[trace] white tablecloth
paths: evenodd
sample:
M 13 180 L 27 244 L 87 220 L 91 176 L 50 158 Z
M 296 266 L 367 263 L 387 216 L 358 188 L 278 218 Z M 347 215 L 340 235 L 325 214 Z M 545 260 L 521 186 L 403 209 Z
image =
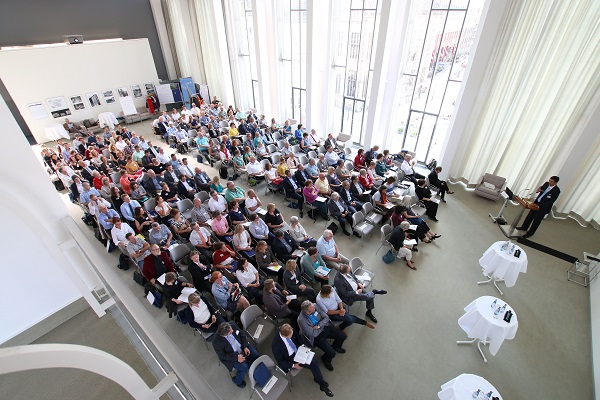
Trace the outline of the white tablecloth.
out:
M 54 124 L 54 125 L 47 127 L 45 127 L 45 134 L 48 139 L 52 141 L 53 141 L 57 140 L 61 138 L 70 139 L 70 136 L 68 131 L 60 124 Z
M 492 391 L 492 397 L 497 397 L 502 400 L 501 396 L 494 386 L 490 384 L 487 380 L 479 376 L 471 374 L 462 374 L 441 386 L 441 391 L 437 393 L 440 400 L 473 400 L 472 394 L 480 389 L 486 394 Z
M 501 345 L 505 339 L 509 340 L 514 338 L 518 327 L 518 322 L 516 312 L 508 304 L 505 311 L 512 310 L 513 314 L 510 324 L 503 320 L 504 313 L 496 319 L 493 314 L 495 310 L 491 309 L 491 305 L 496 299 L 497 305 L 502 306 L 506 303 L 502 300 L 492 296 L 482 296 L 472 302 L 464 309 L 466 313 L 458 319 L 458 324 L 467 334 L 469 338 L 485 341 L 489 339 L 489 350 L 492 355 L 496 355 Z
M 479 264 L 483 269 L 483 274 L 487 276 L 494 276 L 500 279 L 504 279 L 507 287 L 513 287 L 520 273 L 527 273 L 527 256 L 524 250 L 515 244 L 515 252 L 517 249 L 521 250 L 520 258 L 515 257 L 514 253 L 509 255 L 507 250 L 501 252 L 501 248 L 505 241 L 498 241 L 491 245 L 479 260 Z
M 98 115 L 99 125 L 103 127 L 107 125 L 110 129 L 114 129 L 115 125 L 118 125 L 118 122 L 113 112 L 105 112 Z

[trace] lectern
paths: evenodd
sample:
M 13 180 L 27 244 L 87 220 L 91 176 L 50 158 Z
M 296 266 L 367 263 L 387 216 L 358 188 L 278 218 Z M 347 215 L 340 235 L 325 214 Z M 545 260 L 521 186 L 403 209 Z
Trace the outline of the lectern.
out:
M 521 233 L 515 229 L 518 225 L 520 221 L 525 210 L 539 210 L 539 205 L 535 204 L 532 200 L 522 198 L 514 194 L 514 200 L 518 203 L 521 208 L 519 212 L 512 222 L 509 226 L 505 225 L 498 225 L 501 230 L 506 237 L 510 239 L 513 238 L 517 238 L 525 234 L 525 232 Z

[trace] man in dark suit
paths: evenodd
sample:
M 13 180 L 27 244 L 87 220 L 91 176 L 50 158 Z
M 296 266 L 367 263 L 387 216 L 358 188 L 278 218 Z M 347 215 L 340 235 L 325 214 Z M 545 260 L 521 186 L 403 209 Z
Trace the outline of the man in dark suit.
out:
M 291 171 L 288 169 L 286 172 L 286 176 L 283 180 L 282 184 L 285 192 L 285 197 L 296 199 L 298 202 L 298 206 L 300 213 L 300 217 L 303 218 L 303 208 L 304 198 L 302 194 L 302 186 L 300 186 L 296 180 L 292 175 Z
M 298 243 L 293 240 L 288 233 L 282 230 L 276 230 L 275 235 L 276 238 L 273 243 L 272 248 L 276 258 L 284 262 L 290 259 L 293 259 L 292 252 L 297 249 L 304 250 L 303 248 L 298 245 Z
M 158 134 L 162 137 L 166 137 L 167 133 L 168 124 L 164 121 L 163 117 L 161 116 L 155 129 L 156 129 Z
M 334 279 L 334 285 L 339 296 L 342 301 L 350 307 L 355 301 L 365 301 L 367 310 L 366 315 L 370 319 L 375 323 L 379 322 L 372 313 L 374 307 L 374 296 L 377 294 L 387 294 L 387 291 L 383 290 L 374 290 L 370 292 L 365 291 L 363 285 L 358 280 L 348 265 L 341 265 L 339 272 Z
M 351 184 L 349 180 L 345 180 L 347 181 L 342 182 L 342 188 L 339 193 L 342 200 L 346 205 L 351 214 L 357 213 L 355 212 L 362 209 L 363 203 L 355 199 L 351 189 Z
M 439 174 L 442 170 L 442 166 L 438 166 L 428 175 L 429 183 L 439 189 L 440 189 L 440 197 L 441 201 L 445 203 L 445 193 L 452 194 L 455 192 L 449 190 L 447 183 L 439 178 Z
M 359 176 L 357 175 L 351 177 L 350 190 L 354 198 L 357 199 L 364 204 L 371 201 L 371 190 L 367 190 L 363 187 L 359 181 Z
M 94 170 L 96 170 L 97 169 L 92 166 L 90 166 L 86 165 L 84 161 L 81 161 L 78 163 L 81 168 L 81 175 L 83 179 L 89 182 L 92 182 L 94 177 L 92 175 Z
M 330 215 L 337 219 L 343 232 L 346 236 L 350 236 L 350 234 L 346 228 L 346 221 L 352 226 L 352 215 L 348 208 L 344 202 L 340 197 L 339 193 L 333 192 L 330 199 L 327 203 L 327 207 Z
M 333 393 L 328 387 L 329 385 L 323 378 L 318 362 L 313 358 L 310 364 L 301 364 L 293 361 L 298 348 L 304 343 L 300 335 L 288 324 L 282 324 L 280 331 L 274 338 L 272 344 L 272 349 L 273 355 L 279 367 L 286 373 L 293 369 L 299 370 L 306 368 L 310 370 L 313 375 L 313 379 L 320 386 L 320 390 L 324 392 L 329 397 L 333 397 Z
M 194 178 L 194 182 L 196 186 L 197 190 L 204 190 L 208 192 L 210 188 L 211 179 L 210 178 L 206 172 L 202 171 L 200 167 L 196 167 L 194 170 L 195 173 Z
M 295 172 L 294 177 L 298 185 L 303 188 L 307 179 L 309 179 L 309 177 L 305 170 L 303 165 L 299 163 L 297 171 Z
M 166 182 L 171 190 L 176 190 L 179 182 L 179 175 L 177 170 L 175 170 L 173 166 L 169 164 L 167 166 L 163 176 L 164 181 Z
M 142 180 L 142 183 L 147 192 L 152 196 L 156 196 L 157 194 L 161 192 L 161 185 L 163 180 L 161 176 L 156 174 L 153 170 L 148 170 L 146 178 Z
M 229 323 L 225 322 L 218 325 L 217 334 L 213 342 L 213 346 L 220 361 L 231 371 L 235 368 L 237 374 L 231 380 L 239 387 L 243 389 L 246 385 L 244 378 L 253 362 L 261 355 L 249 344 L 245 334 L 234 322 Z
M 522 226 L 515 228 L 519 230 L 526 230 L 527 232 L 522 237 L 527 238 L 533 236 L 543 219 L 551 210 L 554 203 L 560 195 L 560 190 L 557 185 L 559 178 L 558 176 L 551 176 L 548 182 L 547 182 L 537 189 L 538 194 L 534 203 L 539 206 L 539 210 L 530 210 L 527 216 L 523 222 Z
M 191 179 L 187 179 L 186 175 L 181 175 L 178 183 L 177 184 L 177 191 L 180 197 L 180 198 L 184 198 L 193 199 L 196 192 L 194 181 Z

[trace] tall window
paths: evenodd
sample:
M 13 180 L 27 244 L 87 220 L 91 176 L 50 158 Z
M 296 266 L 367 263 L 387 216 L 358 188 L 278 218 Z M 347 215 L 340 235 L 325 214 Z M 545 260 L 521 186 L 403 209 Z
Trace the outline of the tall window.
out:
M 282 73 L 280 79 L 280 88 L 283 94 L 285 117 L 294 119 L 301 123 L 305 123 L 306 113 L 306 37 L 307 21 L 306 0 L 281 0 L 276 3 L 277 9 L 280 52 L 280 60 L 282 64 Z
M 392 119 L 392 126 L 396 131 L 388 141 L 388 146 L 393 153 L 402 149 L 416 152 L 418 161 L 427 161 L 440 156 L 441 149 L 454 108 L 467 64 L 484 2 L 484 0 L 419 0 L 414 2 L 412 33 L 409 37 L 408 53 L 403 73 L 399 77 L 400 89 L 396 99 L 395 115 Z
M 369 90 L 372 77 L 374 57 L 373 51 L 380 19 L 380 0 L 336 0 L 334 4 L 334 14 L 336 18 L 336 24 L 334 28 L 338 32 L 333 36 L 338 40 L 334 45 L 337 50 L 335 55 L 334 66 L 334 73 L 336 77 L 336 83 L 333 112 L 333 133 L 343 132 L 352 135 L 353 142 L 362 143 L 369 98 Z
M 237 16 L 236 31 L 238 46 L 240 66 L 240 78 L 241 104 L 236 104 L 244 111 L 250 108 L 256 108 L 258 101 L 258 78 L 255 51 L 252 0 L 237 0 Z

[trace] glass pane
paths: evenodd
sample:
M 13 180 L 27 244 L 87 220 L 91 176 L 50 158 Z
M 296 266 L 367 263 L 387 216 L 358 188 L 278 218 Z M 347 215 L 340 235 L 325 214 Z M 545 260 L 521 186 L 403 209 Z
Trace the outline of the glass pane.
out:
M 378 6 L 378 1 L 376 0 L 365 0 L 364 3 L 364 9 L 371 9 L 375 10 Z
M 297 61 L 300 66 L 300 88 L 306 88 L 306 66 L 305 68 L 307 34 L 306 30 L 307 20 L 307 11 L 301 11 L 300 16 L 300 44 L 301 42 L 300 51 L 300 57 L 298 61 Z
M 344 99 L 343 100 L 344 90 L 345 68 L 340 67 L 336 67 L 334 75 L 335 77 L 335 92 L 334 97 L 332 121 L 333 121 L 333 132 L 341 132 L 342 114 Z
M 450 7 L 452 9 L 467 9 L 467 8 L 469 5 L 469 0 L 452 0 Z
M 292 86 L 301 87 L 300 81 L 301 67 L 301 61 L 300 25 L 300 12 L 292 11 L 291 14 L 291 34 L 292 42 L 291 40 L 292 68 Z
M 432 81 L 427 104 L 426 111 L 432 113 L 438 113 L 442 102 L 447 82 L 456 50 L 458 40 L 465 15 L 465 11 L 453 11 L 448 13 L 445 29 L 439 49 L 437 62 Z
M 443 9 L 448 8 L 450 0 L 434 0 L 432 8 L 434 9 L 441 8 Z
M 425 115 L 423 121 L 420 131 L 415 152 L 416 154 L 417 161 L 426 161 L 428 156 L 428 151 L 432 135 L 434 130 L 437 117 L 430 115 Z
M 284 101 L 284 105 L 285 105 L 283 117 L 286 118 L 291 118 L 292 114 L 292 101 L 291 78 L 291 61 L 282 61 L 282 73 L 279 89 L 282 93 L 282 98 Z M 279 124 L 283 123 L 283 121 L 278 121 Z
M 291 0 L 291 9 L 299 9 L 300 7 L 300 0 Z
M 479 20 L 483 6 L 484 0 L 471 0 L 469 4 L 469 9 L 467 13 L 453 65 L 450 79 L 455 80 L 462 80 L 463 76 L 468 64 L 471 49 L 477 30 Z
M 362 139 L 362 129 L 363 121 L 364 107 L 365 103 L 361 101 L 355 101 L 354 107 L 354 111 L 352 129 L 352 141 L 355 142 L 360 143 Z
M 423 117 L 423 114 L 419 112 L 411 112 L 410 117 L 408 128 L 402 148 L 403 149 L 411 151 L 415 151 L 416 149 L 417 140 Z
M 344 101 L 343 113 L 342 124 L 340 131 L 348 134 L 352 134 L 352 120 L 353 116 L 354 100 L 345 98 Z
M 299 111 L 301 112 L 300 123 L 304 125 L 306 124 L 306 90 L 301 90 L 300 93 L 301 110 Z
M 351 8 L 354 9 L 362 9 L 363 7 L 363 0 L 352 0 L 351 4 Z
M 415 75 L 418 73 L 418 68 L 421 57 L 422 48 L 424 39 L 427 32 L 426 30 L 428 25 L 430 9 L 429 8 L 429 2 L 424 0 L 418 3 L 418 7 L 415 13 L 412 32 L 411 34 L 409 50 L 405 69 L 405 73 Z

